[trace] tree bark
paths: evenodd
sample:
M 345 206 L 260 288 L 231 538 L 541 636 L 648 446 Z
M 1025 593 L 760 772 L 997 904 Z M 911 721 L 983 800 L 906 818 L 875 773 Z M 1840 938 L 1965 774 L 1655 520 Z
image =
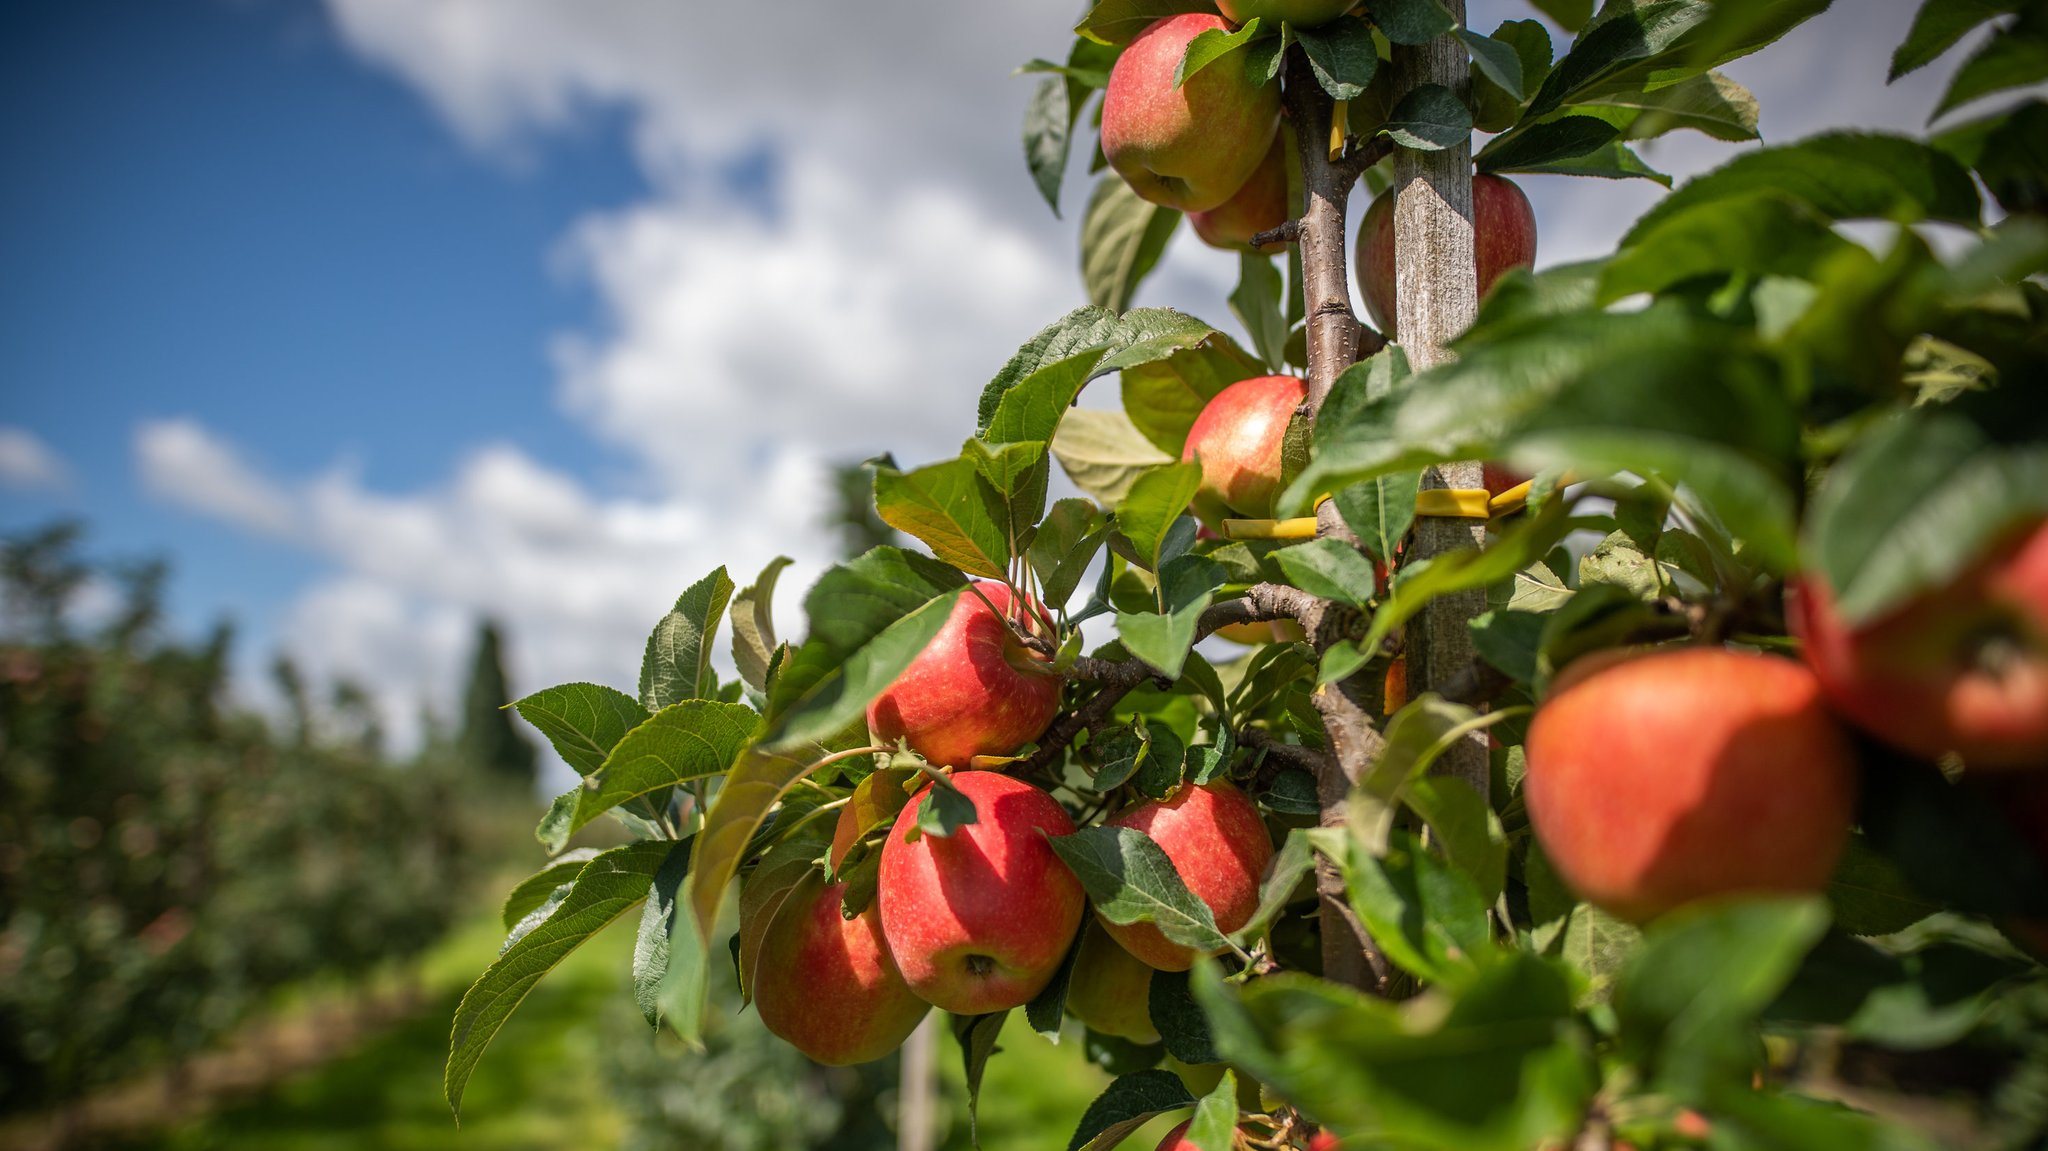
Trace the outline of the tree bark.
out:
M 1445 345 L 1471 325 L 1478 309 L 1472 218 L 1471 153 L 1469 140 L 1438 152 L 1399 148 L 1394 160 L 1397 321 L 1398 340 L 1414 370 L 1423 371 L 1452 359 Z M 1434 599 L 1405 631 L 1410 693 L 1440 691 L 1473 662 L 1474 651 L 1467 622 L 1486 609 L 1483 589 Z M 1463 46 L 1449 34 L 1421 45 L 1394 47 L 1395 91 L 1405 93 L 1422 84 L 1440 84 L 1469 101 L 1469 68 Z M 1485 521 L 1424 516 L 1417 520 L 1409 563 L 1484 543 Z M 1439 759 L 1435 772 L 1461 779 L 1486 796 L 1490 771 L 1485 736 L 1477 733 Z M 1423 476 L 1424 488 L 1482 489 L 1482 464 L 1469 460 L 1430 468 Z M 1465 20 L 1465 0 L 1444 0 L 1445 9 L 1462 25 Z

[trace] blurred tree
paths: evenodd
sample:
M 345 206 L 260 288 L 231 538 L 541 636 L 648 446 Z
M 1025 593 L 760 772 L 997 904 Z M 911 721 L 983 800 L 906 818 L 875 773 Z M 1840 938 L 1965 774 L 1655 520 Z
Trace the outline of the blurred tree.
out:
M 833 466 L 833 504 L 826 518 L 826 526 L 838 533 L 844 555 L 849 558 L 858 556 L 877 546 L 901 543 L 898 533 L 882 520 L 876 509 L 873 496 L 874 470 L 869 462 L 837 464 Z
M 474 766 L 519 783 L 528 795 L 536 782 L 536 747 L 515 727 L 511 712 L 504 707 L 514 699 L 503 668 L 500 630 L 495 622 L 487 619 L 480 623 L 475 654 L 465 696 L 459 744 L 463 757 Z

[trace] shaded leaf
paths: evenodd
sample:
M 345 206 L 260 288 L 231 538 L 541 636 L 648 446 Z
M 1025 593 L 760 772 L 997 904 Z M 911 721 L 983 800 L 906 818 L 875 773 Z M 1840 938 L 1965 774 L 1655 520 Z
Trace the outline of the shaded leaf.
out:
M 1441 85 L 1421 84 L 1412 89 L 1398 101 L 1380 130 L 1398 145 L 1418 150 L 1431 151 L 1454 147 L 1468 140 L 1473 128 L 1471 113 L 1453 92 Z
M 1196 1100 L 1175 1072 L 1162 1069 L 1149 1069 L 1118 1077 L 1088 1106 L 1067 1145 L 1067 1151 L 1102 1151 L 1115 1145 L 1158 1114 L 1194 1105 Z
M 718 680 L 710 667 L 711 641 L 735 588 L 723 565 L 684 591 L 673 608 L 656 626 L 648 638 L 640 674 L 640 704 L 651 713 L 683 700 L 708 698 L 716 694 Z
M 1207 954 L 1229 948 L 1229 941 L 1217 930 L 1212 913 L 1204 902 L 1191 894 L 1163 849 L 1143 833 L 1130 828 L 1098 826 L 1048 840 L 1080 880 L 1097 912 L 1112 923 L 1153 922 L 1171 941 Z
M 1092 303 L 1120 313 L 1129 307 L 1139 284 L 1155 267 L 1180 220 L 1181 212 L 1142 200 L 1118 175 L 1110 173 L 1099 179 L 1085 214 L 1081 232 L 1081 260 L 1084 286 Z

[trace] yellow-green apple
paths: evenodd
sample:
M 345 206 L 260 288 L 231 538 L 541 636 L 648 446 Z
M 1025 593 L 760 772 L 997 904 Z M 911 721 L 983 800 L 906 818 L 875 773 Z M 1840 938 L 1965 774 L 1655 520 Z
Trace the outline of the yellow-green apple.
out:
M 944 838 L 921 833 L 913 839 L 920 800 L 914 796 L 892 826 L 881 852 L 877 899 L 884 937 L 908 985 L 920 998 L 955 1014 L 972 1015 L 1004 1010 L 1027 1003 L 1053 978 L 1073 941 L 1085 908 L 1085 894 L 1078 880 L 1050 847 L 1047 837 L 1071 834 L 1075 828 L 1065 810 L 1044 791 L 994 771 L 955 772 L 952 783 L 974 804 L 978 818 Z
M 1213 247 L 1229 250 L 1243 250 L 1255 235 L 1278 227 L 1288 219 L 1286 158 L 1284 137 L 1277 133 L 1266 158 L 1235 194 L 1222 204 L 1209 210 L 1189 213 L 1188 220 L 1198 237 Z M 1274 241 L 1256 250 L 1266 253 L 1282 252 L 1287 246 L 1284 241 Z
M 1823 889 L 1848 839 L 1855 799 L 1856 769 L 1852 745 L 1826 708 L 1813 673 L 1791 660 L 1715 647 L 1695 647 L 1589 657 L 1568 667 L 1528 727 L 1523 791 L 1531 822 L 1545 855 L 1573 892 L 1619 917 L 1639 924 L 1695 900 L 1726 894 L 1816 892 Z
M 825 884 L 815 872 L 804 879 L 784 901 L 746 908 L 750 914 L 773 915 L 765 930 L 743 921 L 740 936 L 743 942 L 760 939 L 742 958 L 742 966 L 753 971 L 752 1000 L 766 1028 L 817 1062 L 837 1066 L 873 1061 L 897 1049 L 927 1012 L 930 1005 L 911 992 L 887 948 L 874 906 L 852 919 L 842 918 L 841 905 L 844 883 Z
M 1473 238 L 1478 290 L 1482 296 L 1502 274 L 1515 267 L 1533 267 L 1537 243 L 1537 226 L 1532 206 L 1520 188 L 1503 177 L 1483 173 L 1473 178 Z M 1396 338 L 1396 288 L 1394 213 L 1395 190 L 1389 189 L 1374 200 L 1361 222 L 1356 243 L 1357 276 L 1364 301 L 1374 323 L 1391 338 Z
M 1243 186 L 1267 155 L 1279 122 L 1279 84 L 1255 84 L 1246 71 L 1247 50 L 1234 49 L 1176 87 L 1173 80 L 1189 43 L 1205 30 L 1230 30 L 1223 18 L 1207 13 L 1186 13 L 1159 20 L 1145 28 L 1123 51 L 1111 69 L 1102 104 L 1100 142 L 1107 162 L 1142 199 L 1191 213 L 1215 208 L 1227 201 Z
M 1006 755 L 1039 736 L 1058 711 L 1061 681 L 1043 657 L 1018 642 L 1009 620 L 1030 631 L 1033 616 L 999 581 L 976 581 L 982 596 L 963 592 L 938 634 L 885 691 L 872 700 L 866 718 L 877 741 L 888 745 L 900 739 L 933 764 L 967 768 L 975 755 Z
M 1161 1038 L 1149 1015 L 1149 992 L 1154 969 L 1129 954 L 1094 921 L 1085 923 L 1065 999 L 1065 1009 L 1091 1030 L 1142 1044 L 1157 1043 Z
M 1270 21 L 1277 19 L 1300 27 L 1314 27 L 1334 19 L 1357 5 L 1358 0 L 1217 0 L 1218 9 L 1234 24 L 1242 24 L 1255 16 Z
M 1944 587 L 1921 595 L 1876 621 L 1852 627 L 1840 617 L 1826 582 L 1811 575 L 1798 580 L 1787 600 L 1788 620 L 1831 704 L 1841 714 L 1878 737 L 1926 759 L 1956 752 L 1968 770 L 2048 769 L 2048 522 L 2031 526 L 1997 546 Z
M 1252 517 L 1270 516 L 1280 484 L 1284 438 L 1290 420 L 1307 395 L 1306 383 L 1292 376 L 1268 376 L 1241 380 L 1226 387 L 1209 400 L 1192 424 L 1182 454 L 1182 461 L 1199 461 L 1203 476 L 1193 505 L 1199 517 L 1214 522 L 1231 513 Z
M 1147 800 L 1107 820 L 1107 825 L 1138 830 L 1157 842 L 1192 894 L 1208 905 L 1220 930 L 1228 934 L 1248 921 L 1258 905 L 1260 878 L 1273 853 L 1270 836 L 1254 804 L 1242 791 L 1226 781 L 1184 786 L 1166 800 Z M 1153 923 L 1141 922 L 1121 925 L 1102 920 L 1105 930 L 1132 955 L 1158 970 L 1181 971 L 1191 968 L 1197 952 L 1168 939 Z

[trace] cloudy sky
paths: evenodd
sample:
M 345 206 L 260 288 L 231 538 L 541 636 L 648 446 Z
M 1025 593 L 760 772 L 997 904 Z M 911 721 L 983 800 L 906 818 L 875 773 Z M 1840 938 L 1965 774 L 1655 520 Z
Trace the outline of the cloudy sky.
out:
M 510 621 L 515 688 L 581 678 L 629 687 L 644 631 L 682 587 L 723 562 L 741 584 L 775 554 L 796 556 L 788 606 L 835 550 L 820 524 L 826 464 L 891 450 L 908 463 L 950 453 L 971 427 L 977 391 L 1021 340 L 1080 301 L 1074 221 L 1053 218 L 1028 182 L 1017 132 L 1032 80 L 1009 75 L 1025 58 L 1063 54 L 1075 1 L 706 4 L 691 0 L 69 0 L 8 6 L 0 18 L 0 467 L 0 531 L 82 516 L 98 553 L 171 557 L 175 625 L 193 631 L 226 614 L 239 623 L 244 690 L 261 699 L 260 668 L 284 648 L 322 677 L 347 672 L 374 685 L 400 738 L 414 731 L 421 701 L 450 707 L 479 612 Z M 1767 141 L 1835 126 L 1918 128 L 1958 55 L 1889 89 L 1882 74 L 1915 0 L 1842 0 L 1832 12 L 1731 72 L 1760 95 Z M 1600 253 L 1660 190 L 1648 183 L 1527 178 L 1542 224 L 1541 263 Z M 1183 240 L 1139 298 L 1224 321 L 1234 258 Z M 1648 149 L 1650 162 L 1679 176 L 1720 162 L 1729 147 L 1682 136 Z M 1520 2 L 1472 0 L 1474 27 L 1532 14 Z M 1077 162 L 1064 199 L 1076 211 L 1087 193 Z

